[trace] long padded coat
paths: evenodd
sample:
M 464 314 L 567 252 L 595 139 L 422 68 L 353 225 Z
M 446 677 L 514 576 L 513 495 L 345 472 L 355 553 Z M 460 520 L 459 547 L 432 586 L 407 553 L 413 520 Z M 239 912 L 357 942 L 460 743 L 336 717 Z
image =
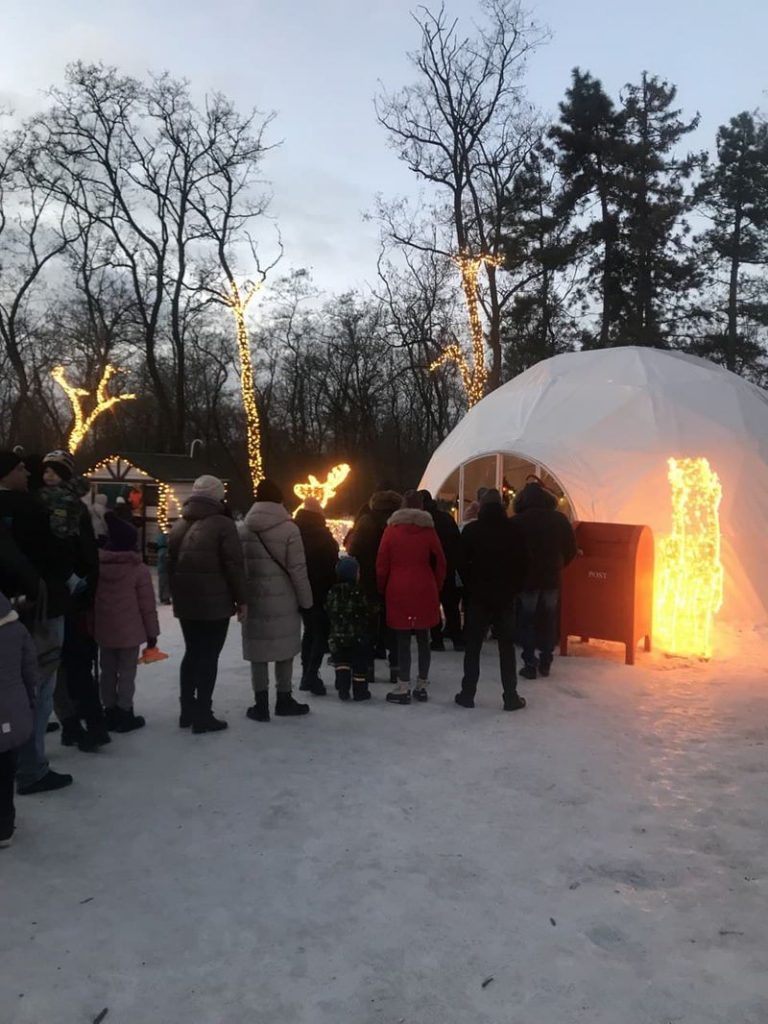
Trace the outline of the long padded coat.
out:
M 271 502 L 255 502 L 239 529 L 245 561 L 247 617 L 242 626 L 243 655 L 246 660 L 257 662 L 272 662 L 290 659 L 299 653 L 301 632 L 300 609 L 313 607 L 313 596 L 308 577 L 303 542 L 298 528 L 283 505 Z
M 33 728 L 33 707 L 39 682 L 37 656 L 34 644 L 28 632 L 21 624 L 5 596 L 0 593 L 0 664 L 2 668 L 0 675 L 0 753 L 17 748 L 31 735 Z
M 376 565 L 378 589 L 385 597 L 387 626 L 395 630 L 429 629 L 440 621 L 440 603 L 439 596 L 446 574 L 446 559 L 431 516 L 428 512 L 416 509 L 401 509 L 391 516 L 380 545 Z

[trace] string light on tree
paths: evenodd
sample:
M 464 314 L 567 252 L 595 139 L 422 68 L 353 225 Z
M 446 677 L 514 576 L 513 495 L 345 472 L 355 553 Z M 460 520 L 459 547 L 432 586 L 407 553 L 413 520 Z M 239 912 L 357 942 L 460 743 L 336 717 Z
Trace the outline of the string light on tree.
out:
M 722 488 L 718 475 L 705 458 L 671 459 L 667 462 L 672 504 L 672 530 L 669 536 L 661 539 L 658 545 L 654 603 L 654 630 L 659 646 L 670 654 L 711 658 L 714 617 L 723 603 L 723 568 L 721 562 L 721 538 L 719 516 Z
M 471 363 L 460 344 L 456 341 L 449 343 L 441 354 L 430 366 L 431 373 L 442 366 L 452 363 L 458 367 L 470 408 L 481 400 L 485 393 L 488 375 L 485 356 L 485 340 L 479 305 L 478 278 L 482 266 L 502 267 L 504 261 L 501 257 L 490 254 L 473 255 L 466 250 L 452 257 L 460 272 L 462 288 L 468 313 L 472 352 Z
M 296 483 L 293 488 L 295 495 L 301 499 L 302 503 L 309 497 L 317 499 L 323 509 L 335 495 L 338 489 L 348 477 L 352 468 L 347 464 L 340 464 L 331 468 L 323 482 L 319 481 L 313 474 L 309 475 L 307 482 Z
M 68 441 L 68 450 L 74 454 L 92 427 L 98 417 L 121 402 L 136 399 L 134 394 L 108 395 L 108 386 L 111 379 L 118 371 L 117 367 L 107 364 L 95 392 L 95 405 L 86 417 L 83 410 L 83 399 L 88 398 L 91 393 L 85 389 L 74 386 L 67 381 L 64 366 L 58 366 L 53 369 L 51 376 L 66 394 L 72 407 L 74 420 Z
M 256 397 L 252 356 L 246 320 L 246 312 L 249 304 L 261 286 L 261 282 L 250 283 L 241 291 L 235 281 L 231 281 L 229 294 L 226 303 L 232 311 L 235 319 L 240 370 L 241 393 L 246 420 L 247 451 L 250 474 L 254 491 L 264 474 L 261 447 L 261 429 L 259 412 Z
M 163 534 L 168 533 L 170 528 L 169 518 L 171 513 L 171 501 L 175 502 L 177 515 L 181 507 L 177 496 L 171 486 L 165 482 L 161 481 L 158 484 L 158 494 L 157 521 L 158 527 Z

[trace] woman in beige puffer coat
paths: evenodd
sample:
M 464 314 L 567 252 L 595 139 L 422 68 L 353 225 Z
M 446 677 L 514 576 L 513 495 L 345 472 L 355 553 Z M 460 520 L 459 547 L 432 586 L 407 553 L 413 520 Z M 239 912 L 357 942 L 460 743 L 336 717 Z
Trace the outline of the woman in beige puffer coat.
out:
M 255 703 L 247 712 L 248 717 L 257 721 L 269 721 L 268 694 L 268 668 L 270 661 L 275 663 L 277 694 L 275 714 L 289 716 L 307 714 L 309 707 L 294 700 L 291 693 L 293 659 L 301 649 L 301 611 L 312 608 L 313 599 L 307 572 L 304 548 L 299 530 L 283 504 L 282 491 L 272 482 L 264 479 L 257 487 L 256 500 L 240 528 L 246 571 L 246 592 L 247 614 L 242 624 L 243 657 L 250 662 Z

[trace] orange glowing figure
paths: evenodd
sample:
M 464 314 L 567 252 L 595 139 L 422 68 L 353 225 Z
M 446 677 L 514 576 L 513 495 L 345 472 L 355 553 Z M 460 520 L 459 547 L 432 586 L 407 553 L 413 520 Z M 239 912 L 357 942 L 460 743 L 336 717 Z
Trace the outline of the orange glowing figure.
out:
M 712 654 L 712 638 L 714 617 L 722 605 L 723 583 L 719 513 L 722 491 L 720 480 L 706 458 L 670 458 L 668 474 L 672 501 L 672 533 L 658 543 L 654 605 L 654 632 L 659 647 L 672 654 L 709 658 Z
M 335 495 L 338 489 L 343 483 L 351 472 L 351 467 L 347 464 L 340 464 L 331 468 L 324 482 L 320 482 L 313 474 L 309 475 L 307 482 L 294 484 L 294 494 L 304 502 L 307 498 L 312 497 L 318 500 L 323 509 Z

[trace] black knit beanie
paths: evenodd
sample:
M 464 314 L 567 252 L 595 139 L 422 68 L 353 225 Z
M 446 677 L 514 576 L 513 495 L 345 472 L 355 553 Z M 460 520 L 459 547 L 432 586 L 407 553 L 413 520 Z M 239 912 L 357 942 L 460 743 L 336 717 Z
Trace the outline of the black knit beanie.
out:
M 277 484 L 268 479 L 264 479 L 259 482 L 256 491 L 256 501 L 261 502 L 283 503 L 283 493 Z
M 0 453 L 0 479 L 5 477 L 23 461 L 21 457 L 14 452 L 9 450 L 2 450 Z

